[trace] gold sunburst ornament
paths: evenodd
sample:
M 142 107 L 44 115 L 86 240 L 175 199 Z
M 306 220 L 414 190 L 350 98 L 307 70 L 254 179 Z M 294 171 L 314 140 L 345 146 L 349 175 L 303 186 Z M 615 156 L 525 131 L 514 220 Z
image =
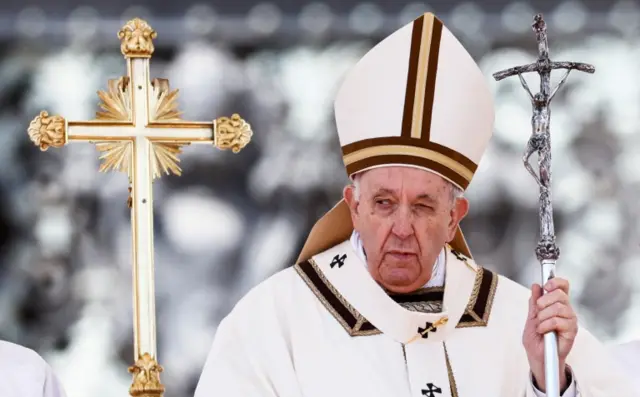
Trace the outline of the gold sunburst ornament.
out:
M 131 96 L 129 86 L 130 79 L 127 75 L 116 79 L 112 79 L 108 81 L 108 91 L 98 91 L 98 95 L 101 101 L 99 106 L 103 111 L 96 112 L 96 120 L 128 121 L 132 120 Z

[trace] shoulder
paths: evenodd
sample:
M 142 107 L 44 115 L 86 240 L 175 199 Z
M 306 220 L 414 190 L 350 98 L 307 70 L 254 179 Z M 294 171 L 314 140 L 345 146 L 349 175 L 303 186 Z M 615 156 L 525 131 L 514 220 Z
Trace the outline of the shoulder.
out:
M 258 321 L 264 325 L 269 325 L 265 321 L 281 315 L 288 310 L 289 304 L 296 301 L 293 298 L 296 291 L 299 287 L 300 279 L 293 265 L 274 274 L 250 289 L 245 295 L 240 298 L 228 314 L 222 321 L 226 324 L 234 323 L 236 327 L 249 321 Z
M 0 341 L 0 383 L 7 384 L 12 384 L 18 387 L 18 390 L 22 390 L 36 388 L 43 388 L 46 382 L 48 366 L 44 359 L 36 352 L 28 348 L 12 343 L 4 341 Z
M 31 349 L 6 341 L 0 341 L 0 367 L 5 368 L 8 364 L 19 367 L 40 370 L 44 371 L 46 364 L 43 358 L 37 353 Z

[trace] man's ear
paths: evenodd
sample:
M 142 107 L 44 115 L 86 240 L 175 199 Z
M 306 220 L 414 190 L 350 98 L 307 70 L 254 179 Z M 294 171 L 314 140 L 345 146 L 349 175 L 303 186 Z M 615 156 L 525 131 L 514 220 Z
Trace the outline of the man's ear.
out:
M 455 236 L 456 231 L 457 227 L 463 218 L 468 214 L 469 208 L 469 204 L 468 200 L 464 197 L 455 198 L 455 202 L 451 210 L 451 217 L 449 225 L 449 241 L 453 240 Z
M 345 201 L 349 207 L 353 224 L 355 225 L 358 214 L 358 202 L 355 196 L 355 185 L 347 185 L 343 190 L 343 196 Z

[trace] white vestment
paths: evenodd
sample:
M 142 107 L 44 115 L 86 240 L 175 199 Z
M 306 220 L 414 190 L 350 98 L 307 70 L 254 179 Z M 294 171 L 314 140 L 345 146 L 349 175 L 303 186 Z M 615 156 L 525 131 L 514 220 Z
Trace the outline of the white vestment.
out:
M 425 288 L 412 295 L 388 295 L 373 279 L 348 240 L 302 263 L 278 273 L 250 291 L 220 324 L 196 391 L 195 397 L 268 397 L 348 397 L 352 396 L 385 397 L 415 396 L 444 397 L 535 397 L 526 354 L 522 345 L 522 333 L 527 315 L 529 290 L 508 279 L 484 269 L 447 247 L 445 255 L 445 287 Z M 582 327 L 568 359 L 579 397 L 634 397 L 630 382 L 604 348 Z
M 0 397 L 65 397 L 64 390 L 50 367 L 37 353 L 32 350 L 9 342 L 0 341 Z
M 637 395 L 640 396 L 640 340 L 633 341 L 609 346 L 609 348 L 616 359 L 618 359 L 634 382 L 634 385 L 637 391 Z

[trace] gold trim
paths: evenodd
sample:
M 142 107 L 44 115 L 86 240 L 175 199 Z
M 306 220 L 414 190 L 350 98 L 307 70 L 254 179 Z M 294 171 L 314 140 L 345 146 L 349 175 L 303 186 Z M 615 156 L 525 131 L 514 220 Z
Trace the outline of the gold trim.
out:
M 64 146 L 67 142 L 66 135 L 66 126 L 65 119 L 58 115 L 54 115 L 50 116 L 47 111 L 41 111 L 30 123 L 27 131 L 30 139 L 35 145 L 39 147 L 41 151 L 45 151 L 50 147 L 54 147 L 59 148 Z
M 133 188 L 132 193 L 132 238 L 133 250 L 132 248 L 133 261 L 132 265 L 133 277 L 134 325 L 134 345 L 136 357 L 142 354 L 140 350 L 141 331 L 140 328 L 140 305 L 139 294 L 140 292 L 138 287 L 139 283 L 139 264 L 137 254 L 140 248 L 138 238 L 137 229 L 137 225 L 139 221 L 138 205 L 139 205 L 137 196 L 139 189 L 136 189 L 137 151 L 133 149 L 132 156 L 132 169 L 131 174 L 132 176 L 130 181 Z
M 194 122 L 184 121 L 167 123 L 165 122 L 161 122 L 149 121 L 147 127 L 160 128 L 169 128 L 192 129 L 209 129 L 213 130 L 214 123 L 208 122 Z M 162 138 L 165 139 L 174 139 L 172 138 Z M 213 131 L 212 134 L 213 137 Z
M 87 141 L 91 143 L 100 142 L 113 142 L 126 141 L 135 139 L 135 136 L 133 134 L 125 136 L 91 136 L 77 135 L 73 135 L 69 137 L 70 140 L 79 141 Z
M 113 126 L 122 127 L 133 127 L 134 125 L 132 121 L 114 121 L 92 120 L 85 121 L 69 121 L 68 124 L 71 127 L 93 127 L 98 126 L 109 127 Z M 102 139 L 102 137 L 99 138 Z
M 453 372 L 445 341 L 443 344 L 448 375 L 451 394 L 451 397 L 458 397 L 458 394 L 456 381 Z
M 199 137 L 201 138 L 189 137 L 147 137 L 145 138 L 151 142 L 160 142 L 183 143 L 187 144 L 192 143 L 197 143 L 199 142 L 210 143 L 214 141 L 210 138 L 205 138 Z
M 489 293 L 482 318 L 474 309 L 480 290 L 484 275 L 482 267 L 476 274 L 472 295 L 465 310 L 464 314 L 468 314 L 476 321 L 472 322 L 459 322 L 455 328 L 483 327 L 487 326 L 490 316 L 497 288 L 499 276 L 495 273 L 488 271 L 491 273 L 492 277 Z
M 447 156 L 432 150 L 424 148 L 407 145 L 382 145 L 361 149 L 344 156 L 343 159 L 346 166 L 361 160 L 377 156 L 392 155 L 402 155 L 419 157 L 436 162 L 452 170 L 469 182 L 475 173 L 463 165 Z
M 316 287 L 301 268 L 299 264 L 293 265 L 296 271 L 315 295 L 330 313 L 342 326 L 350 336 L 366 336 L 379 334 L 382 332 L 376 329 L 365 331 L 360 331 L 360 329 L 367 321 L 336 289 L 326 278 L 324 274 L 314 260 L 310 259 L 308 262 L 312 267 L 314 271 L 331 292 L 356 319 L 356 323 L 353 328 L 348 325 L 342 316 L 340 316 L 336 310 Z
M 420 47 L 420 52 L 419 59 L 413 110 L 411 137 L 419 139 L 422 133 L 422 129 L 424 101 L 428 69 L 429 52 L 431 45 L 434 16 L 432 15 L 425 15 L 423 19 L 422 36 Z

